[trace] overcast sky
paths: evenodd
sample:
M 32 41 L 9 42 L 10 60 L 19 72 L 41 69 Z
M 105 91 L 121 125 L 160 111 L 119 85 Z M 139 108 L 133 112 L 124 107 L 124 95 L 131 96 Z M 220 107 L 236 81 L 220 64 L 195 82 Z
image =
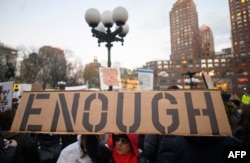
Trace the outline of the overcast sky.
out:
M 127 9 L 129 16 L 127 23 L 129 26 L 129 30 L 128 34 L 125 38 L 124 46 L 119 42 L 115 42 L 111 50 L 111 60 L 112 64 L 119 63 L 121 67 L 132 68 L 140 67 L 147 62 L 155 60 L 168 60 L 171 52 L 170 37 L 169 13 L 177 0 L 84 0 L 0 0 L 0 41 L 6 45 L 11 47 L 15 47 L 23 45 L 27 47 L 35 47 L 39 48 L 45 45 L 59 47 L 65 50 L 71 50 L 75 56 L 79 57 L 84 65 L 85 64 L 93 61 L 94 57 L 97 57 L 98 61 L 104 65 L 107 64 L 107 49 L 103 43 L 98 48 L 97 39 L 92 37 L 91 30 L 85 20 L 85 12 L 90 8 L 97 8 L 101 13 L 107 10 L 111 11 L 118 6 L 122 6 Z M 199 28 L 203 23 L 211 28 L 214 34 L 215 50 L 220 52 L 222 48 L 231 47 L 230 38 L 230 22 L 228 0 L 194 0 L 197 8 L 199 23 Z

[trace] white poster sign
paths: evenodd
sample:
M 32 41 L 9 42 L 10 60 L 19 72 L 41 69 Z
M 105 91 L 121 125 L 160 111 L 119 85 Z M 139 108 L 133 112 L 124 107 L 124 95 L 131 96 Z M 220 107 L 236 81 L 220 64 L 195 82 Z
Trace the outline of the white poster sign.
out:
M 78 86 L 67 86 L 66 85 L 65 90 L 87 90 L 88 88 L 88 86 L 86 85 L 82 85 Z
M 139 89 L 140 91 L 149 90 L 153 90 L 153 74 L 154 74 L 153 70 L 145 69 L 139 69 L 138 71 L 138 75 Z
M 0 93 L 1 97 L 1 100 L 2 104 L 0 106 L 2 107 L 0 108 L 2 112 L 3 111 L 12 107 L 12 103 L 13 89 L 13 82 L 1 82 L 0 85 L 1 95 Z

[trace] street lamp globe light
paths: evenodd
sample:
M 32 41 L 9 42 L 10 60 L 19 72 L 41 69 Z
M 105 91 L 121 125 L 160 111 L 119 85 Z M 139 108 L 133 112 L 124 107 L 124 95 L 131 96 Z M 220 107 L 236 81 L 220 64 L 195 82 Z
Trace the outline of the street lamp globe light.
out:
M 101 20 L 101 16 L 100 12 L 96 9 L 95 8 L 91 8 L 87 10 L 85 14 L 85 19 L 87 23 L 88 23 L 90 27 L 94 27 L 93 28 L 97 26 Z
M 122 32 L 120 33 L 119 34 L 120 37 L 125 37 L 127 34 L 129 30 L 129 28 L 128 24 L 126 24 L 122 26 Z
M 113 45 L 112 43 L 116 41 L 116 42 L 120 41 L 123 46 L 124 38 L 127 34 L 129 30 L 129 28 L 127 24 L 126 23 L 128 19 L 128 14 L 127 10 L 123 7 L 116 7 L 113 11 L 113 12 L 108 10 L 103 12 L 101 16 L 100 12 L 97 9 L 91 8 L 86 11 L 85 15 L 85 19 L 89 26 L 92 27 L 91 31 L 93 35 L 92 36 L 97 38 L 99 47 L 101 43 L 104 42 L 106 43 L 105 47 L 106 46 L 108 50 L 108 64 L 107 62 L 108 67 L 111 67 L 111 61 L 110 52 L 111 48 Z M 115 31 L 111 31 L 111 27 L 112 29 L 114 22 L 116 25 Z M 110 86 L 108 90 L 112 90 L 112 86 Z
M 102 20 L 101 21 L 104 26 L 108 28 L 111 28 L 113 26 L 114 22 L 112 18 L 112 11 L 107 10 L 103 12 L 102 15 Z
M 113 11 L 113 15 L 112 17 L 114 22 L 119 26 L 121 26 L 125 24 L 128 18 L 128 14 L 127 10 L 123 7 L 116 7 Z

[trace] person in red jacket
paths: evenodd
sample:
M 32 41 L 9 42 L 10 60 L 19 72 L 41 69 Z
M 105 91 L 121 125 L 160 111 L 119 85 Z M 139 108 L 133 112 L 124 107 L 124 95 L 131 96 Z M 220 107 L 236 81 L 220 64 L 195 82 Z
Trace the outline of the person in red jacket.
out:
M 138 142 L 139 136 L 136 134 L 109 134 L 109 136 L 108 140 L 104 143 L 100 143 L 99 142 L 98 147 L 91 145 L 90 144 L 91 148 L 90 147 L 91 151 L 88 150 L 88 153 L 92 159 L 94 163 L 138 163 L 140 159 L 139 155 L 139 151 Z
M 112 158 L 113 162 L 118 163 L 138 163 L 139 156 L 138 139 L 138 135 L 136 134 L 112 134 L 112 141 L 109 140 L 109 144 L 108 142 L 109 147 L 112 151 Z

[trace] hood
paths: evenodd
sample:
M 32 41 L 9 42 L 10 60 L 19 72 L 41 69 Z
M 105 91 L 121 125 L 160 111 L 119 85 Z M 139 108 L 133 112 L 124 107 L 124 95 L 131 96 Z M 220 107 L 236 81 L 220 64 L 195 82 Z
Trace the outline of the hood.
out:
M 126 135 L 130 142 L 133 152 L 136 156 L 137 158 L 139 155 L 138 140 L 138 135 L 136 134 L 123 134 Z M 113 143 L 113 147 L 115 147 L 115 144 L 114 135 L 112 135 Z

